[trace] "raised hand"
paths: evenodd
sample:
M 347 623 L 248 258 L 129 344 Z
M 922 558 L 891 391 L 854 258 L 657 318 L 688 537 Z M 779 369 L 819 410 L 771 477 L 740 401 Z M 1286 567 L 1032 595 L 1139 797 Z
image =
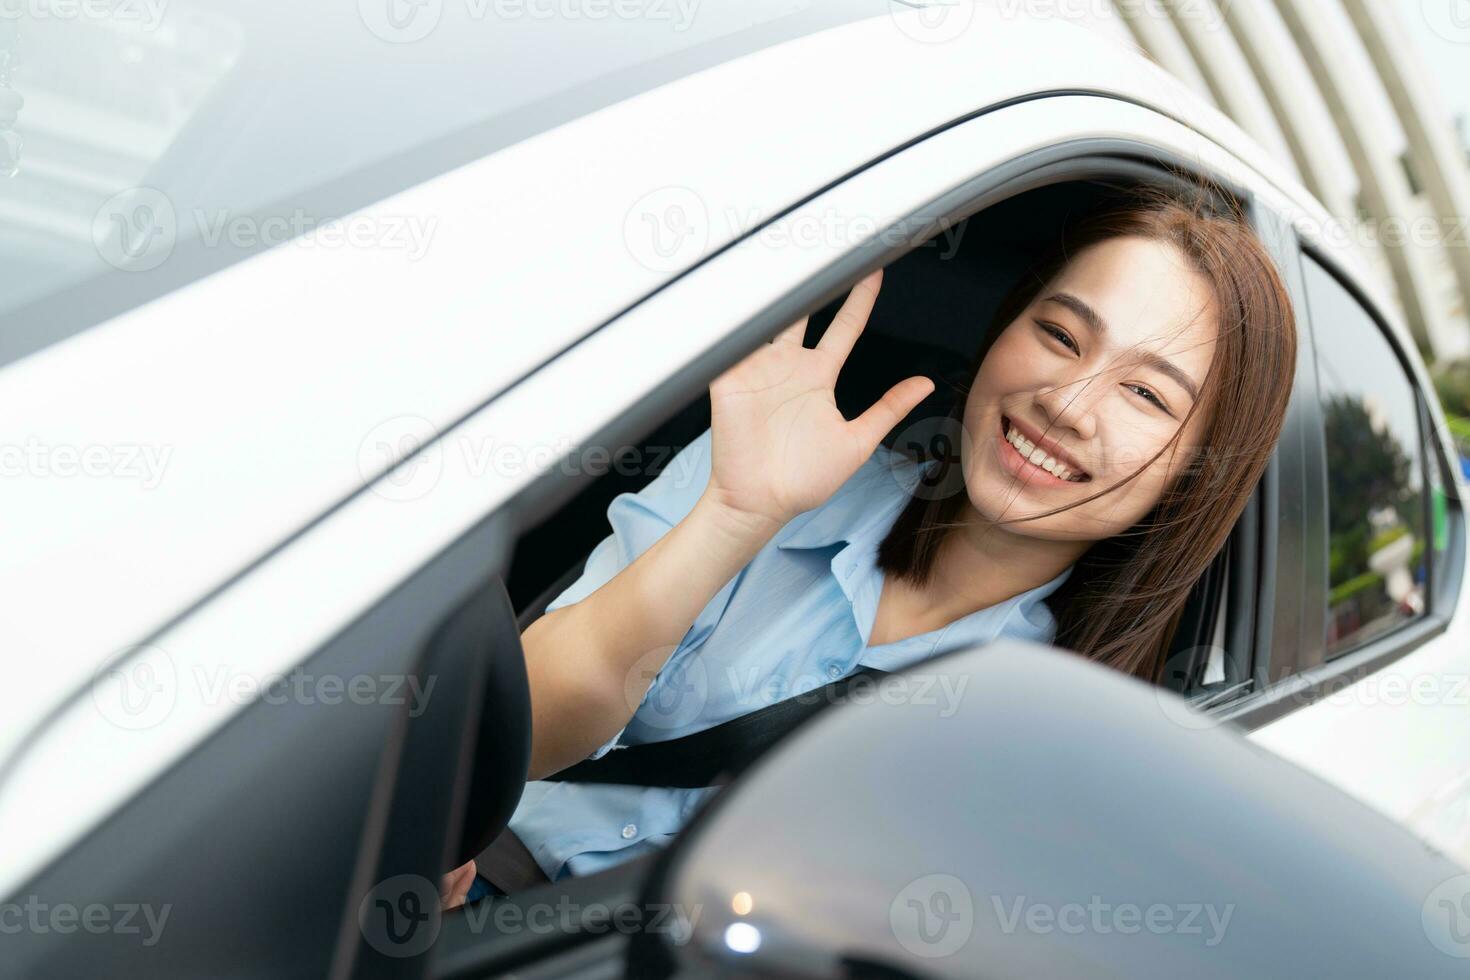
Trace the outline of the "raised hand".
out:
M 706 495 L 724 507 L 743 515 L 783 525 L 796 515 L 824 503 L 876 449 L 884 435 L 935 388 L 931 379 L 916 375 L 897 384 L 854 420 L 848 421 L 837 408 L 834 389 L 841 368 L 866 325 L 881 284 L 882 269 L 858 282 L 814 349 L 803 347 L 806 316 L 712 381 L 712 474 Z

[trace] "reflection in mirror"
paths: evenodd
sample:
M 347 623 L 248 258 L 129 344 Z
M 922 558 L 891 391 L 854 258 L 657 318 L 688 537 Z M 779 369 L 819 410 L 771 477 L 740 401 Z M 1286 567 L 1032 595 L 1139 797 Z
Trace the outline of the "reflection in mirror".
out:
M 1377 324 L 1327 271 L 1309 258 L 1304 262 L 1316 338 L 1327 457 L 1329 556 L 1327 635 L 1327 656 L 1336 656 L 1367 642 L 1424 613 L 1427 581 L 1425 499 L 1418 407 L 1413 386 Z

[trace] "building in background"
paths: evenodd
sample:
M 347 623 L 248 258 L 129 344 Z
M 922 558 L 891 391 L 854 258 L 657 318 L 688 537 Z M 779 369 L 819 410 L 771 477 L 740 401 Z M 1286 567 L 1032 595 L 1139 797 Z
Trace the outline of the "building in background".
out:
M 1220 109 L 1287 165 L 1328 208 L 1397 304 L 1430 363 L 1470 357 L 1470 241 L 1470 0 L 1077 0 L 995 0 L 1017 8 L 1075 19 L 1113 38 L 1127 40 Z

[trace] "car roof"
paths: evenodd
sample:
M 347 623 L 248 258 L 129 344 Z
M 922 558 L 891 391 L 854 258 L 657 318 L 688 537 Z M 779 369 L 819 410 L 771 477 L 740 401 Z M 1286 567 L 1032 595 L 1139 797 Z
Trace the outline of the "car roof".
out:
M 422 439 L 445 430 L 750 227 L 897 147 L 988 106 L 1043 92 L 1098 92 L 1147 105 L 1178 118 L 1225 146 L 1315 216 L 1324 215 L 1302 187 L 1225 117 L 1133 51 L 1055 19 L 1017 20 L 978 6 L 962 31 L 938 44 L 916 38 L 902 19 L 874 17 L 764 47 L 553 127 L 358 210 L 352 221 L 380 236 L 417 218 L 429 232 L 424 249 L 330 245 L 318 235 L 253 255 L 0 370 L 0 415 L 12 421 L 12 442 L 45 453 L 92 454 L 104 475 L 63 479 L 55 456 L 4 482 L 3 625 L 18 696 L 0 724 L 0 761 L 12 755 L 57 706 L 84 689 L 97 671 L 172 622 L 371 483 Z M 631 246 L 625 230 L 646 196 L 668 193 L 691 193 L 710 212 L 706 241 L 673 264 Z

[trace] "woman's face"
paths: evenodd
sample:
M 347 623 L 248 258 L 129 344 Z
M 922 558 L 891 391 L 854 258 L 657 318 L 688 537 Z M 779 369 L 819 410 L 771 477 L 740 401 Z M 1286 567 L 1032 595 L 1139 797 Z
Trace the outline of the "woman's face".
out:
M 1208 283 L 1173 245 L 1129 236 L 1105 241 L 1079 252 L 998 337 L 982 363 L 964 408 L 963 466 L 969 502 L 984 520 L 1013 519 L 1047 511 L 1098 493 L 1131 475 L 1173 438 L 1203 385 L 1214 353 L 1217 326 Z M 1156 504 L 1165 488 L 1192 460 L 1207 419 L 1198 411 L 1177 442 L 1133 480 L 1089 502 L 1054 515 L 1009 526 L 1015 533 L 1058 540 L 1100 540 L 1130 528 Z M 1040 450 L 1069 468 L 1061 470 L 1036 452 Z M 1019 450 L 1010 443 L 1017 435 L 1030 441 Z M 1026 450 L 1040 465 L 1022 460 Z

